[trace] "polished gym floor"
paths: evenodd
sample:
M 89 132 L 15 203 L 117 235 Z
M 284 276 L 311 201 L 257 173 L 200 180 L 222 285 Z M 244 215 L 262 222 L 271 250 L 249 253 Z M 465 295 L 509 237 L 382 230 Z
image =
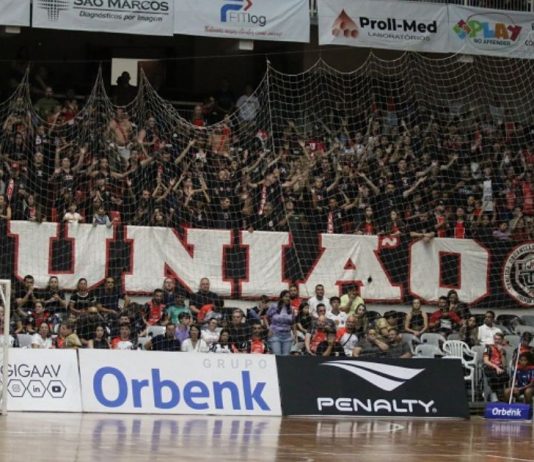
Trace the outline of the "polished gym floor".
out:
M 534 461 L 534 428 L 532 422 L 487 421 L 475 416 L 469 421 L 437 420 L 364 420 L 328 418 L 284 418 L 177 416 L 26 413 L 11 413 L 0 417 L 0 458 L 1 462 L 22 461 L 79 462 L 100 461 L 112 462 L 193 461 L 322 461 L 335 462 L 348 461 L 393 462 L 416 461 Z

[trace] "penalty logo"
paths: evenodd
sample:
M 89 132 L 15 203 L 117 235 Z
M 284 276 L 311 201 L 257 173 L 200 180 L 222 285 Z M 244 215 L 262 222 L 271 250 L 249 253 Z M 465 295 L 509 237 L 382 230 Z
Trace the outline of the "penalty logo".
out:
M 389 392 L 394 390 L 424 371 L 424 369 L 418 369 L 395 366 L 371 362 L 359 362 L 343 360 L 341 361 L 333 361 L 321 364 L 321 366 L 325 366 L 336 367 L 347 371 L 365 380 L 375 386 Z

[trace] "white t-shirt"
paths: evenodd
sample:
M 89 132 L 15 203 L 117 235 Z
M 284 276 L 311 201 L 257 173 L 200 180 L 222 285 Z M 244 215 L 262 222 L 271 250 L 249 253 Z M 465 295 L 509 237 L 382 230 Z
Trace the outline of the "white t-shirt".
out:
M 215 353 L 224 354 L 233 353 L 229 345 L 228 344 L 224 345 L 218 343 L 214 345 L 213 344 L 211 351 L 211 352 Z
M 310 314 L 313 318 L 317 318 L 318 317 L 317 312 L 317 305 L 322 304 L 324 304 L 326 308 L 327 313 L 331 311 L 331 306 L 329 300 L 325 297 L 324 297 L 320 300 L 319 301 L 315 295 L 308 300 L 310 310 Z
M 340 311 L 337 315 L 332 312 L 333 311 L 328 311 L 326 315 L 327 319 L 333 320 L 336 325 L 336 329 L 338 329 L 345 326 L 345 323 L 348 316 L 347 313 Z
M 348 356 L 352 356 L 352 352 L 353 348 L 357 346 L 358 340 L 359 340 L 357 335 L 358 334 L 345 332 L 341 337 L 340 336 L 339 342 L 342 346 L 344 349 L 346 355 Z
M 214 344 L 218 342 L 220 334 L 221 328 L 216 328 L 213 332 L 208 329 L 203 329 L 201 332 L 201 337 L 207 344 L 210 347 Z
M 191 339 L 187 339 L 182 342 L 181 347 L 181 351 L 184 352 L 190 352 L 207 353 L 209 350 L 208 346 L 205 341 L 201 338 L 197 342 L 195 346 L 192 345 Z
M 53 348 L 53 343 L 51 338 L 49 337 L 45 339 L 43 339 L 41 335 L 39 333 L 35 333 L 32 337 L 31 345 L 38 345 L 38 348 L 43 349 L 49 349 Z
M 66 212 L 64 216 L 64 221 L 66 221 L 69 223 L 78 223 L 83 220 L 82 219 L 81 215 L 77 212 L 72 213 L 70 212 Z
M 118 350 L 132 350 L 135 348 L 134 347 L 133 343 L 129 340 L 125 341 L 124 340 L 120 340 L 116 342 L 112 342 L 112 348 Z
M 493 212 L 494 208 L 493 195 L 493 187 L 491 179 L 487 179 L 483 181 L 482 188 L 482 192 L 483 212 Z
M 478 327 L 478 339 L 481 345 L 486 346 L 495 344 L 493 338 L 496 333 L 502 333 L 501 329 L 495 326 L 489 327 L 485 324 Z

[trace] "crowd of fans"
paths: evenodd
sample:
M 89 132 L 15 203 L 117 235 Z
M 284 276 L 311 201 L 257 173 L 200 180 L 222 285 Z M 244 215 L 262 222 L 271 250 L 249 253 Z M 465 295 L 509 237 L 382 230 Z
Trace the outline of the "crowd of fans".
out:
M 277 129 L 270 133 L 261 100 L 249 85 L 241 97 L 235 98 L 226 81 L 217 94 L 194 108 L 189 129 L 180 131 L 161 114 L 146 114 L 146 118 L 127 112 L 135 107 L 90 106 L 81 111 L 73 97 L 57 99 L 49 86 L 35 102 L 34 113 L 27 111 L 22 100 L 12 100 L 1 126 L 0 219 L 76 222 L 110 226 L 120 222 L 134 225 L 259 230 L 306 230 L 329 233 L 383 234 L 416 238 L 446 237 L 522 241 L 534 236 L 534 190 L 532 174 L 534 163 L 534 127 L 490 116 L 467 117 L 437 112 L 416 118 L 402 118 L 405 111 L 390 102 L 383 105 L 376 103 L 363 115 L 331 114 L 331 122 L 300 126 L 289 117 L 276 121 Z M 125 92 L 133 93 L 125 75 Z
M 376 234 L 427 240 L 437 237 L 474 238 L 487 242 L 522 241 L 534 238 L 534 128 L 488 116 L 470 120 L 448 114 L 431 114 L 420 124 L 405 118 L 390 105 L 374 105 L 362 118 L 333 114 L 331 124 L 306 129 L 288 118 L 271 134 L 262 118 L 262 103 L 250 86 L 236 99 L 225 81 L 219 93 L 194 109 L 188 137 L 182 136 L 157 113 L 138 121 L 125 106 L 99 112 L 91 107 L 80 110 L 72 95 L 59 100 L 48 85 L 29 112 L 21 99 L 12 100 L 1 124 L 0 220 L 83 222 L 110 227 L 120 223 L 136 225 L 277 231 Z M 439 300 L 438 309 L 429 315 L 422 311 L 420 301 L 414 299 L 410 313 L 387 312 L 384 316 L 368 311 L 356 287 L 349 287 L 346 295 L 326 299 L 322 285 L 309 300 L 300 299 L 296 285 L 281 293 L 276 303 L 263 296 L 250 310 L 225 308 L 221 298 L 209 290 L 209 281 L 203 278 L 198 292 L 187 296 L 168 278 L 145 305 L 136 303 L 121 294 L 115 281 L 109 276 L 103 287 L 92 293 L 83 278 L 68 301 L 54 276 L 45 290 L 34 289 L 32 276 L 27 276 L 13 301 L 12 344 L 20 334 L 32 334 L 32 348 L 91 348 L 136 349 L 225 353 L 262 353 L 333 356 L 411 358 L 412 350 L 400 333 L 419 337 L 425 333 L 454 334 L 471 346 L 481 345 L 487 348 L 484 358 L 486 375 L 495 392 L 504 392 L 502 336 L 489 311 L 482 324 L 453 291 Z M 126 74 L 118 90 L 133 95 Z M 532 357 L 521 358 L 531 366 Z

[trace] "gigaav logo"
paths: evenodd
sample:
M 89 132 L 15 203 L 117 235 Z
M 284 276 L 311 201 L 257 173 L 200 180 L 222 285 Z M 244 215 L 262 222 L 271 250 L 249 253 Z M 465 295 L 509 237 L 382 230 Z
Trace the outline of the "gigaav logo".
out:
M 501 45 L 509 45 L 517 41 L 522 29 L 520 25 L 514 24 L 512 20 L 507 15 L 496 14 L 491 16 L 483 16 L 475 15 L 470 17 L 465 20 L 461 19 L 458 23 L 453 26 L 453 30 L 461 40 L 469 39 L 478 44 Z
M 252 0 L 224 0 L 224 4 L 221 8 L 220 13 L 220 20 L 224 23 L 232 23 L 254 25 L 264 27 L 267 23 L 267 16 L 251 14 L 249 11 L 253 4 Z

